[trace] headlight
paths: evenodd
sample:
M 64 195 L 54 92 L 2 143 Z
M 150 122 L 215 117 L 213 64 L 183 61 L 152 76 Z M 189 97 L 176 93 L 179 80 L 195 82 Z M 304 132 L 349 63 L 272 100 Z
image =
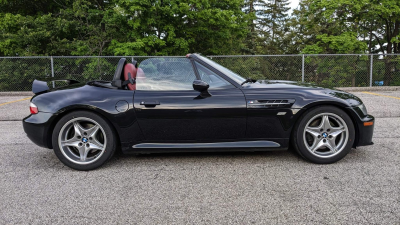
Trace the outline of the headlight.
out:
M 368 115 L 367 110 L 364 104 L 360 104 L 362 105 L 357 106 L 362 112 L 364 115 Z

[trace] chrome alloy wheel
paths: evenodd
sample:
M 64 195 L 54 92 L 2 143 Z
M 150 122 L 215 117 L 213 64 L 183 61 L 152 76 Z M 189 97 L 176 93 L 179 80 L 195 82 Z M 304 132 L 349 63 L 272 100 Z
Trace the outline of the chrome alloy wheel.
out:
M 348 141 L 349 133 L 347 125 L 342 118 L 335 114 L 331 113 L 322 113 L 313 117 L 308 121 L 304 130 L 303 137 L 304 143 L 309 152 L 318 157 L 323 158 L 329 158 L 334 156 L 338 154 L 345 148 Z
M 58 143 L 62 153 L 67 159 L 74 163 L 83 165 L 92 163 L 99 159 L 102 155 L 106 147 L 106 135 L 102 127 L 95 121 L 91 119 L 84 117 L 79 117 L 71 120 L 66 123 L 61 129 L 58 138 Z

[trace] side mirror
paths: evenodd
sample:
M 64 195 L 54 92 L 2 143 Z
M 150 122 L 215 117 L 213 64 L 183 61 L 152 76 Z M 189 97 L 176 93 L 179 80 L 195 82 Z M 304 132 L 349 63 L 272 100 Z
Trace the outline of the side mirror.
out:
M 201 92 L 203 92 L 207 91 L 208 87 L 209 89 L 209 84 L 201 80 L 194 80 L 193 82 L 193 86 L 194 90 Z
M 201 94 L 194 99 L 204 99 L 212 96 L 211 95 L 208 91 L 209 85 L 209 84 L 201 80 L 194 80 L 193 82 L 193 86 L 194 90 L 201 92 L 199 93 Z

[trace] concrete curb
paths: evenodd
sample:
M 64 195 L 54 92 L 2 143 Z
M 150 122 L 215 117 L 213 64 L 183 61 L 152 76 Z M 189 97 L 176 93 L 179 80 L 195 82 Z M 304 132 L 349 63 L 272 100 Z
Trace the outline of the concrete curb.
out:
M 29 91 L 24 91 L 22 92 L 0 92 L 0 96 L 32 96 L 34 95 L 33 92 Z
M 378 87 L 340 87 L 336 88 L 336 89 L 348 92 L 355 92 L 372 91 L 400 91 L 400 86 L 380 86 Z

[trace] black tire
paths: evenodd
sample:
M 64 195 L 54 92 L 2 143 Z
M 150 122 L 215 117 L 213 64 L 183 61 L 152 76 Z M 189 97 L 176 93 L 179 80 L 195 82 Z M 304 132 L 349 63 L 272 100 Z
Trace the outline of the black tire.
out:
M 109 160 L 110 160 L 116 151 L 117 147 L 117 137 L 113 129 L 111 124 L 100 116 L 94 113 L 87 111 L 76 111 L 69 113 L 61 118 L 56 125 L 53 131 L 52 140 L 54 152 L 61 162 L 72 169 L 84 171 L 96 169 L 104 164 Z M 92 163 L 83 165 L 75 163 L 69 159 L 65 156 L 60 148 L 58 141 L 60 132 L 63 126 L 75 118 L 80 118 L 78 117 L 88 118 L 96 122 L 101 126 L 102 130 L 105 134 L 106 138 L 105 137 L 106 143 L 102 155 L 98 158 Z
M 313 163 L 320 164 L 325 164 L 334 163 L 340 160 L 348 154 L 352 147 L 354 142 L 355 136 L 355 130 L 354 125 L 349 115 L 342 110 L 336 107 L 332 106 L 318 106 L 307 111 L 300 117 L 294 128 L 292 135 L 292 145 L 295 149 L 297 153 L 305 159 Z M 348 135 L 347 144 L 343 144 L 344 148 L 337 154 L 327 158 L 319 157 L 309 151 L 306 146 L 304 139 L 304 130 L 308 122 L 317 115 L 321 114 L 323 113 L 330 113 L 334 114 L 339 117 L 346 123 L 348 130 Z

